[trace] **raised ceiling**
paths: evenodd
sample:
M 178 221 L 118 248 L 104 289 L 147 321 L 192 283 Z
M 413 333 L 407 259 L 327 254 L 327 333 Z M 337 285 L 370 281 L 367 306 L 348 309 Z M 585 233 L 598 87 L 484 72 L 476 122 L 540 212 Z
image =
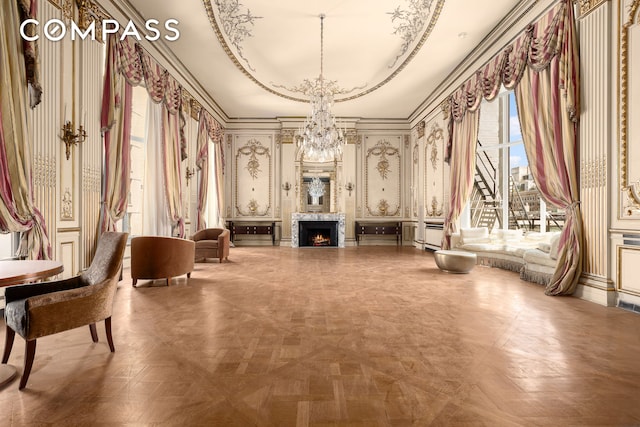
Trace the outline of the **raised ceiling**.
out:
M 143 19 L 178 19 L 179 40 L 166 43 L 177 59 L 185 66 L 227 117 L 244 119 L 306 116 L 309 110 L 304 95 L 291 89 L 302 84 L 305 79 L 312 80 L 320 75 L 320 14 L 324 14 L 324 78 L 332 81 L 349 93 L 337 95 L 333 110 L 336 116 L 379 119 L 407 119 L 415 110 L 492 29 L 518 4 L 517 0 L 281 0 L 275 1 L 253 0 L 183 0 L 179 1 L 127 0 Z M 423 23 L 417 31 L 403 32 L 399 27 L 417 16 L 421 10 Z M 228 30 L 234 23 L 241 31 Z

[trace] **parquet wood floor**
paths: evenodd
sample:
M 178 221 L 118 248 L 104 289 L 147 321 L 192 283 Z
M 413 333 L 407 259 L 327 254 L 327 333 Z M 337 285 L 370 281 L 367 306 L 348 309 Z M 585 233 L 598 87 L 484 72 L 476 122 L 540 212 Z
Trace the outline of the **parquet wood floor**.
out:
M 574 298 L 545 296 L 541 286 L 521 281 L 516 273 L 477 266 L 470 275 L 449 275 L 436 269 L 432 254 L 413 249 L 390 246 L 364 246 L 341 249 L 299 249 L 272 247 L 233 247 L 228 263 L 197 264 L 191 279 L 176 278 L 168 288 L 161 282 L 142 281 L 134 290 L 127 270 L 117 292 L 112 322 L 116 353 L 110 354 L 102 325 L 98 325 L 100 343 L 92 344 L 88 328 L 81 328 L 38 340 L 37 354 L 27 388 L 19 393 L 17 379 L 0 391 L 0 425 L 20 426 L 31 425 L 371 426 L 535 426 L 640 425 L 640 315 L 617 308 L 608 308 Z M 22 372 L 24 344 L 18 336 L 9 362 Z

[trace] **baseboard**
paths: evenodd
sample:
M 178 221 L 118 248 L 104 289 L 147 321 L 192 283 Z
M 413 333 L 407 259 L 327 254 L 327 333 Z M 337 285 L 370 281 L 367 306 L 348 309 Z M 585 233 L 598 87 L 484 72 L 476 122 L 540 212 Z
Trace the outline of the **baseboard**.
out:
M 617 306 L 617 293 L 613 290 L 608 290 L 604 288 L 591 286 L 586 284 L 578 284 L 573 296 L 582 299 L 605 306 Z

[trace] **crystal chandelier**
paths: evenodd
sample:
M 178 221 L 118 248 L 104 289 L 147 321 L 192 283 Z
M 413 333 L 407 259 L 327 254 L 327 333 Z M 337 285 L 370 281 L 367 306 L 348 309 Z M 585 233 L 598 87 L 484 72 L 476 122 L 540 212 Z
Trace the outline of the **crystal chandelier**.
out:
M 326 15 L 320 14 L 321 26 L 320 74 L 313 89 L 309 92 L 311 108 L 311 112 L 307 117 L 303 126 L 299 131 L 297 142 L 298 147 L 302 150 L 304 159 L 323 162 L 342 156 L 343 147 L 345 140 L 344 131 L 337 126 L 335 117 L 330 113 L 334 94 L 332 88 L 334 82 L 325 82 L 323 71 L 323 22 Z

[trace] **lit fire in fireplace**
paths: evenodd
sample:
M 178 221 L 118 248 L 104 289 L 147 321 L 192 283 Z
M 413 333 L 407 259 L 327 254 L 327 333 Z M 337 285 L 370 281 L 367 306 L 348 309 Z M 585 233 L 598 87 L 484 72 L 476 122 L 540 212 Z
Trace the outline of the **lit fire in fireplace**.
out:
M 329 246 L 331 243 L 330 238 L 324 236 L 320 234 L 316 234 L 318 235 L 313 236 L 312 240 L 313 246 Z

